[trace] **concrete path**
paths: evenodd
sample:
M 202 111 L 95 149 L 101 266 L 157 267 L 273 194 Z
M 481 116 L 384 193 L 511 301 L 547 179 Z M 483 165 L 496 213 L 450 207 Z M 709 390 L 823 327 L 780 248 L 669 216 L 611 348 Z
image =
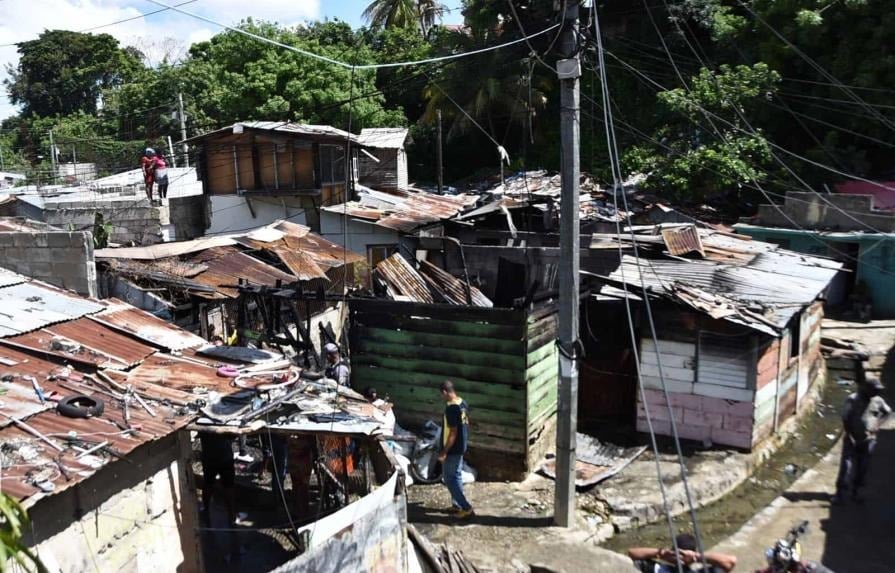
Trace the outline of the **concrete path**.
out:
M 764 550 L 785 534 L 795 524 L 803 520 L 809 520 L 809 532 L 802 540 L 803 553 L 806 558 L 820 561 L 837 573 L 880 573 L 892 571 L 895 564 L 895 491 L 892 486 L 895 478 L 895 420 L 890 419 L 880 436 L 871 466 L 865 504 L 857 505 L 849 501 L 841 506 L 830 506 L 829 497 L 834 492 L 841 448 L 841 442 L 812 469 L 808 471 L 784 494 L 742 527 L 738 532 L 719 544 L 714 549 L 736 555 L 738 559 L 737 571 L 753 571 L 764 565 Z

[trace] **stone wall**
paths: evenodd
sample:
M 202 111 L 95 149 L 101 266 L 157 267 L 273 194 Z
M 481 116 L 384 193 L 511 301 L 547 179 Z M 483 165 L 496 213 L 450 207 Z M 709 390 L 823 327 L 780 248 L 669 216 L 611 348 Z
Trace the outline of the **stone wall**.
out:
M 772 227 L 794 228 L 793 222 L 800 227 L 818 230 L 847 231 L 867 231 L 868 225 L 883 232 L 895 232 L 895 216 L 888 212 L 874 209 L 873 197 L 869 195 L 829 194 L 821 196 L 815 193 L 791 192 L 787 194 L 783 207 L 777 208 L 771 205 L 759 205 L 756 224 Z
M 170 223 L 168 211 L 168 207 L 151 206 L 147 200 L 132 201 L 65 202 L 49 203 L 44 207 L 42 220 L 51 225 L 65 229 L 93 229 L 96 213 L 102 214 L 104 222 L 112 222 L 112 229 L 109 238 L 110 242 L 126 244 L 147 245 L 163 242 L 162 227 Z
M 97 297 L 96 268 L 94 262 L 92 233 L 85 231 L 78 232 L 56 231 L 35 231 L 31 232 L 8 232 L 0 233 L 0 263 L 3 267 L 29 277 L 92 297 Z

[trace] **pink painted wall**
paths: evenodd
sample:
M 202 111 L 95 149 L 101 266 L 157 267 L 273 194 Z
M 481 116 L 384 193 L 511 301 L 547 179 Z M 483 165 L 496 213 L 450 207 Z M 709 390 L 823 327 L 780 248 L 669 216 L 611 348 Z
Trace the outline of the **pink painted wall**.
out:
M 716 444 L 745 448 L 750 448 L 752 444 L 752 425 L 753 405 L 751 401 L 737 401 L 690 394 L 668 393 L 679 436 L 684 439 L 702 441 L 707 439 Z M 663 393 L 659 390 L 645 389 L 646 402 L 649 409 L 654 431 L 660 434 L 671 435 L 670 416 Z M 638 397 L 637 412 L 637 431 L 649 432 L 643 402 Z

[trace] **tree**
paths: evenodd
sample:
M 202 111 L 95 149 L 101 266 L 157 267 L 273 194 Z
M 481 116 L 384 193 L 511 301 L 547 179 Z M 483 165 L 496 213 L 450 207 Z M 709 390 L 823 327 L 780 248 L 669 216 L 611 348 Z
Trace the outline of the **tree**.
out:
M 26 571 L 34 571 L 38 573 L 47 573 L 47 569 L 35 553 L 22 542 L 23 533 L 29 522 L 27 512 L 12 498 L 8 494 L 0 493 L 0 570 L 4 570 L 8 562 L 13 561 L 19 565 Z
M 142 67 L 139 53 L 131 49 L 122 49 L 115 38 L 107 34 L 96 35 L 60 30 L 44 31 L 37 40 L 18 43 L 19 62 L 16 67 L 6 66 L 9 77 L 4 83 L 12 103 L 23 106 L 23 116 L 37 116 L 65 115 L 80 111 L 91 113 L 97 112 L 101 91 L 124 83 Z
M 652 138 L 657 143 L 630 147 L 624 155 L 624 164 L 629 171 L 647 174 L 644 187 L 678 201 L 703 201 L 707 198 L 736 193 L 741 185 L 764 181 L 767 177 L 771 161 L 771 151 L 763 132 L 754 132 L 749 128 L 757 117 L 761 100 L 774 94 L 781 77 L 762 63 L 754 66 L 721 66 L 717 73 L 704 68 L 691 79 L 689 89 L 678 88 L 658 93 L 658 98 L 664 113 L 665 123 L 658 128 Z M 713 125 L 719 134 L 704 126 Z
M 389 28 L 418 28 L 422 35 L 426 36 L 428 32 L 442 16 L 445 10 L 444 6 L 435 0 L 373 0 L 364 11 L 362 16 L 374 29 Z

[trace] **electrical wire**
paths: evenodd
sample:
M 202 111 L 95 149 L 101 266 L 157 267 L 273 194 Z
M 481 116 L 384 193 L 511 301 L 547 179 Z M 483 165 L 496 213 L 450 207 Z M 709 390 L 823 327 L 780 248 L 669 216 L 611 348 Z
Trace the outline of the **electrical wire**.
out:
M 658 483 L 669 532 L 669 536 L 676 556 L 679 555 L 679 548 L 677 544 L 675 528 L 672 518 L 666 489 L 662 474 L 657 440 L 643 384 L 637 340 L 634 327 L 634 321 L 623 266 L 621 266 L 622 283 L 628 328 L 631 346 L 634 355 L 635 371 L 640 392 L 654 457 Z M 605 80 L 602 83 L 602 92 L 605 103 L 603 107 L 605 122 L 606 136 L 613 182 L 613 203 L 618 213 L 618 201 L 617 196 L 620 186 L 620 181 L 617 175 L 612 147 L 612 138 L 610 134 L 611 125 L 608 114 L 609 106 L 608 93 Z M 602 62 L 602 38 L 599 21 L 595 6 L 594 11 L 594 29 L 598 44 L 598 57 L 600 61 L 601 79 L 605 77 L 605 67 Z M 618 239 L 618 248 L 619 258 L 621 262 L 623 255 L 621 244 L 621 223 L 616 219 L 616 231 Z M 676 564 L 678 573 L 683 573 L 682 565 L 678 559 Z M 648 298 L 643 301 L 648 305 Z M 656 350 L 658 355 L 659 349 L 657 345 Z
M 524 42 L 548 32 L 560 26 L 560 24 L 556 24 L 531 35 L 500 44 L 470 51 L 412 61 L 372 64 L 351 64 L 274 40 L 237 27 L 230 26 L 195 13 L 184 10 L 157 0 L 147 0 L 147 1 L 202 21 L 225 29 L 311 58 L 338 66 L 346 69 L 369 70 L 411 66 L 452 60 L 500 49 Z

